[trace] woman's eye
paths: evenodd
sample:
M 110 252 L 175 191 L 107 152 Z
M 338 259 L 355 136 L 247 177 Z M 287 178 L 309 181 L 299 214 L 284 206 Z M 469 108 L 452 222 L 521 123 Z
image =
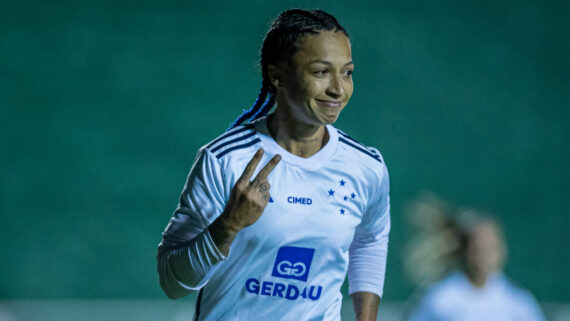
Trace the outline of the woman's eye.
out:
M 324 76 L 328 74 L 328 70 L 319 70 L 314 72 L 315 75 L 320 77 Z
M 352 76 L 353 72 L 353 70 L 346 70 L 344 73 L 345 76 L 348 77 Z

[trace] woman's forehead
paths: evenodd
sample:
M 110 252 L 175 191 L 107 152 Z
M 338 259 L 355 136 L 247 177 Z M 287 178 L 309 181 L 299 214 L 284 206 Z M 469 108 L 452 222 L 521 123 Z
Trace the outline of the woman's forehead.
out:
M 307 64 L 313 61 L 327 61 L 334 64 L 339 63 L 343 65 L 351 61 L 351 48 L 349 39 L 343 32 L 337 31 L 322 31 L 317 34 L 309 34 L 302 37 L 299 41 L 299 49 L 293 56 L 293 60 L 299 63 Z

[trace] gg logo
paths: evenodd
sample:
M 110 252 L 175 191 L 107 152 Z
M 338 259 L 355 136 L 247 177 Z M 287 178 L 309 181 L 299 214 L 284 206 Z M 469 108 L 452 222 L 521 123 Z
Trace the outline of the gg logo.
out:
M 290 246 L 284 246 L 279 248 L 272 271 L 271 276 L 288 279 L 294 279 L 306 282 L 309 276 L 312 261 L 315 250 L 311 248 L 296 247 Z
M 299 277 L 305 274 L 306 270 L 306 265 L 300 262 L 293 264 L 291 262 L 287 261 L 281 261 L 277 266 L 277 270 L 280 274 L 285 275 L 295 276 Z

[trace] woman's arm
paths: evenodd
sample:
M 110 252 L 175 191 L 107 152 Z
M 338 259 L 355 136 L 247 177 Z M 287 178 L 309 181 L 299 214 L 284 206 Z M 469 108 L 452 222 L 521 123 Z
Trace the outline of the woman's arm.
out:
M 158 247 L 157 262 L 157 268 L 161 287 L 168 297 L 174 299 L 184 296 L 203 287 L 207 282 L 209 275 L 225 257 L 217 248 L 207 230 L 209 224 L 217 218 L 224 208 L 224 192 L 226 188 L 220 178 L 222 174 L 222 167 L 218 160 L 205 148 L 201 148 L 190 172 L 180 198 L 179 203 L 162 235 L 162 240 Z
M 357 321 L 376 321 L 377 317 L 378 309 L 380 301 L 380 297 L 374 293 L 366 292 L 356 292 L 351 295 L 356 318 Z
M 275 155 L 264 167 L 257 175 L 253 181 L 250 180 L 263 155 L 263 150 L 259 149 L 256 153 L 245 169 L 243 173 L 232 189 L 228 202 L 223 212 L 208 228 L 210 234 L 214 242 L 222 253 L 227 256 L 229 254 L 230 246 L 239 231 L 248 226 L 256 222 L 262 214 L 270 199 L 268 176 L 280 160 L 280 155 Z
M 382 295 L 386 267 L 390 226 L 389 180 L 386 167 L 382 164 L 382 174 L 379 178 L 380 184 L 374 185 L 379 188 L 375 190 L 360 224 L 356 228 L 355 234 L 349 250 L 349 265 L 348 270 L 349 292 L 353 300 L 353 304 L 357 320 L 376 320 L 380 299 Z
M 159 279 L 161 287 L 167 296 L 172 299 L 176 299 L 187 295 L 194 291 L 198 290 L 207 283 L 210 274 L 214 271 L 217 264 L 226 259 L 226 258 L 217 248 L 208 232 L 204 231 L 189 242 L 184 245 L 173 247 L 160 247 L 157 255 Z
M 222 188 L 219 183 L 220 171 L 219 167 L 207 150 L 203 150 L 192 169 L 181 197 L 180 203 L 163 235 L 163 240 L 159 246 L 157 256 L 160 285 L 169 298 L 175 299 L 186 295 L 201 288 L 206 284 L 218 265 L 229 255 L 230 246 L 237 233 L 243 228 L 252 224 L 260 217 L 269 199 L 269 184 L 266 177 L 280 160 L 280 156 L 276 156 L 262 169 L 254 180 L 250 181 L 251 176 L 263 156 L 263 151 L 259 150 L 247 166 L 243 174 L 232 189 L 229 199 L 222 212 Z

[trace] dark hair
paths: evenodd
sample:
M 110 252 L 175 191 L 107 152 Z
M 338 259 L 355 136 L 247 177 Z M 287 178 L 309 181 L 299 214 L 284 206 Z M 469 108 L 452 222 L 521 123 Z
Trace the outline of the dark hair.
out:
M 246 121 L 251 122 L 264 116 L 269 112 L 275 103 L 275 89 L 269 81 L 268 66 L 270 64 L 288 63 L 293 55 L 298 49 L 298 40 L 303 36 L 307 34 L 317 34 L 321 31 L 339 31 L 344 33 L 349 38 L 348 32 L 338 23 L 335 17 L 321 10 L 314 10 L 292 9 L 283 12 L 274 20 L 265 37 L 262 45 L 260 62 L 262 75 L 261 89 L 255 102 L 251 108 L 243 112 L 232 124 L 229 129 L 236 127 Z

